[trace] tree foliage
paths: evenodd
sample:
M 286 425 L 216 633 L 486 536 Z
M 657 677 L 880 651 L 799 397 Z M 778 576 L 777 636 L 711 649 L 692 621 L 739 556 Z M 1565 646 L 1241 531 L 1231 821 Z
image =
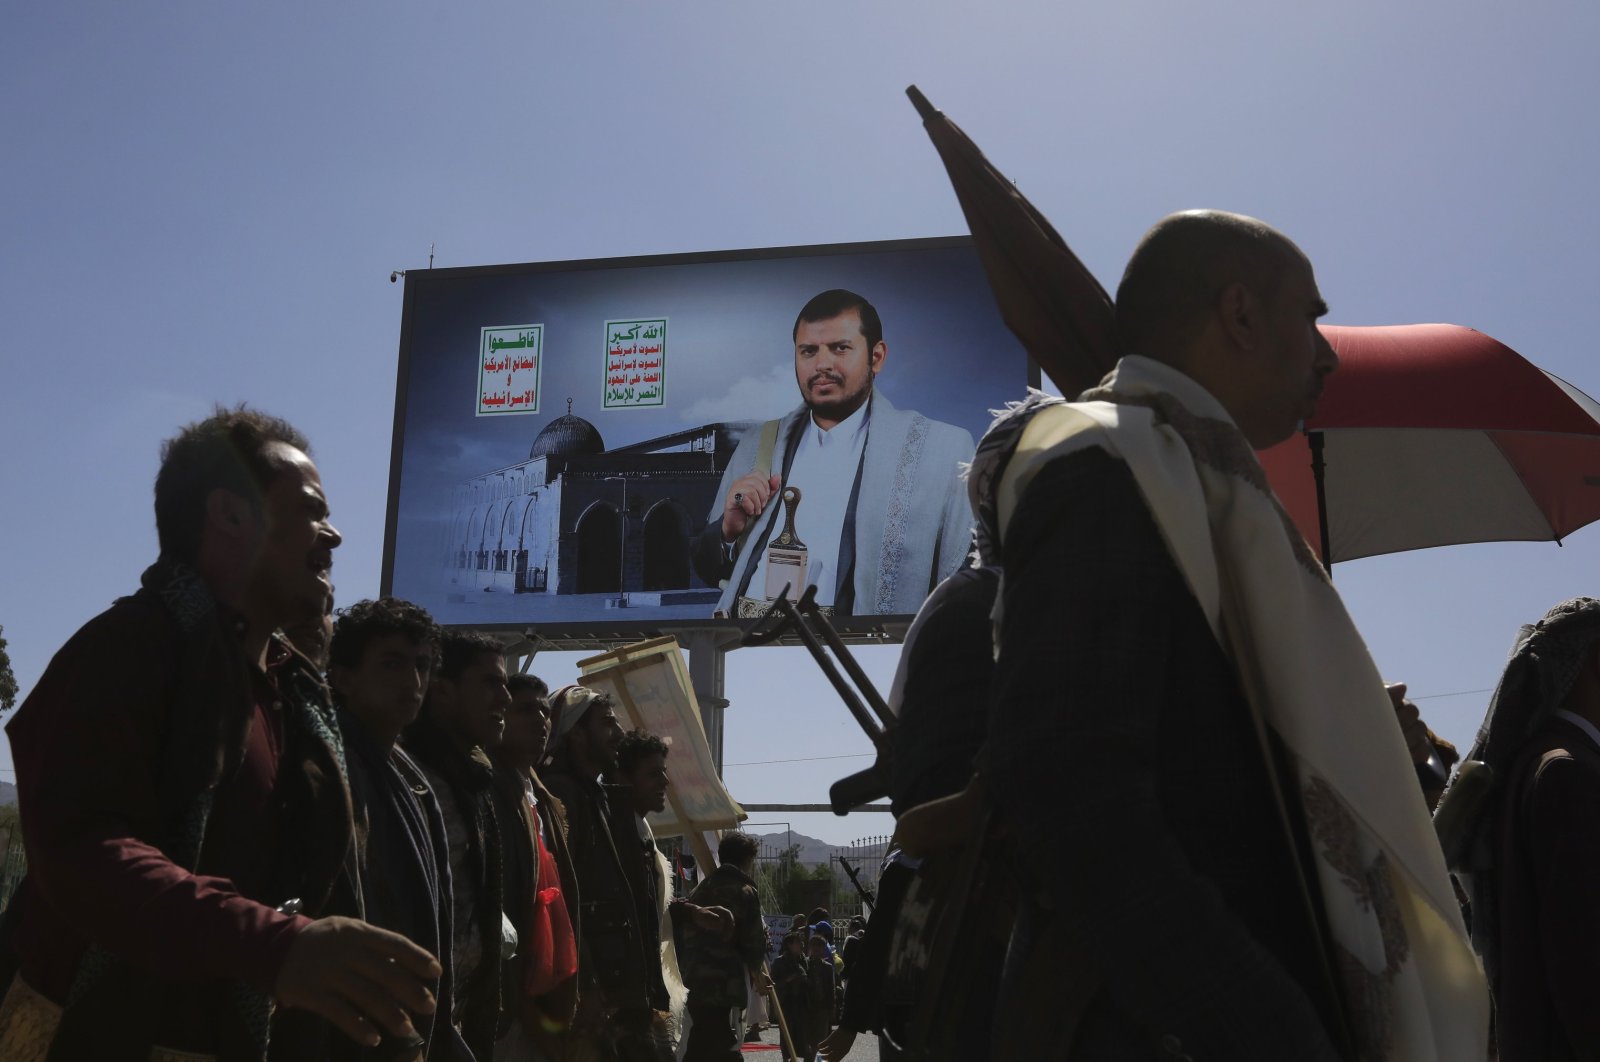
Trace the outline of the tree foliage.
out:
M 764 857 L 758 860 L 755 876 L 756 885 L 761 898 L 763 911 L 770 914 L 783 912 L 794 913 L 809 911 L 816 903 L 816 890 L 805 882 L 829 880 L 833 887 L 829 892 L 838 896 L 837 882 L 830 863 L 807 865 L 799 861 L 799 846 L 792 845 L 779 852 L 776 857 Z
M 7 643 L 3 636 L 3 626 L 0 626 L 0 714 L 14 707 L 18 691 L 18 687 L 7 650 Z

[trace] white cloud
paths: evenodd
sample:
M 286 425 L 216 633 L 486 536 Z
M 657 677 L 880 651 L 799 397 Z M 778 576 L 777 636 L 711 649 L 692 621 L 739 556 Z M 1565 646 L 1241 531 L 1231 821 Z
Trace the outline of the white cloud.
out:
M 722 421 L 765 420 L 778 418 L 799 404 L 800 399 L 792 364 L 780 363 L 762 375 L 742 377 L 732 382 L 722 394 L 703 396 L 680 410 L 680 417 L 685 423 L 698 424 Z

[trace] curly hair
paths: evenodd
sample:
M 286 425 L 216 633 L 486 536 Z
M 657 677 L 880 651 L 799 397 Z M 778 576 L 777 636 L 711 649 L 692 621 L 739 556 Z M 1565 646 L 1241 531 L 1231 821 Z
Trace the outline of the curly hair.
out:
M 455 630 L 444 630 L 440 642 L 440 657 L 437 673 L 439 677 L 454 681 L 482 654 L 489 653 L 499 656 L 503 654 L 502 644 L 491 636 L 473 631 Z
M 231 409 L 218 405 L 210 417 L 187 425 L 161 445 L 161 464 L 154 484 L 154 509 L 160 554 L 178 561 L 192 561 L 198 553 L 209 494 L 218 487 L 248 500 L 259 510 L 267 489 L 284 466 L 267 452 L 270 444 L 281 443 L 311 454 L 306 437 L 285 420 L 241 405 Z
M 658 754 L 664 757 L 670 753 L 670 746 L 661 738 L 643 729 L 635 729 L 625 734 L 617 749 L 617 761 L 615 773 L 619 776 L 629 775 L 648 757 Z
M 330 666 L 359 667 L 368 646 L 373 640 L 391 635 L 403 635 L 413 644 L 430 643 L 437 648 L 441 640 L 441 630 L 426 610 L 409 601 L 392 597 L 365 599 L 337 612 L 331 641 L 328 651 Z
M 508 690 L 513 696 L 520 692 L 531 691 L 541 698 L 548 698 L 550 691 L 547 683 L 537 676 L 524 673 L 517 673 L 509 676 L 506 683 Z
M 718 848 L 718 862 L 722 864 L 741 865 L 757 855 L 759 851 L 759 842 L 748 834 L 738 831 L 731 831 L 721 837 Z

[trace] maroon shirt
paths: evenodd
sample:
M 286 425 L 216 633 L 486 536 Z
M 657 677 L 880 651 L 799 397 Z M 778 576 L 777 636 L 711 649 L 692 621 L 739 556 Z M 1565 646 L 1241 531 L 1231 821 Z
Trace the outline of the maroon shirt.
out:
M 178 677 L 179 635 L 173 622 L 149 595 L 121 600 L 81 629 L 57 655 L 7 728 L 14 754 L 29 874 L 13 901 L 19 904 L 16 941 L 23 976 L 35 989 L 56 1002 L 64 1001 L 83 948 L 91 941 L 137 968 L 166 977 L 235 979 L 270 992 L 295 932 L 310 919 L 282 914 L 254 899 L 279 847 L 273 792 L 281 743 L 282 717 L 269 676 L 257 676 L 255 716 L 243 765 L 218 791 L 202 860 L 210 874 L 195 874 L 172 862 L 154 845 L 161 828 L 156 784 L 162 734 Z

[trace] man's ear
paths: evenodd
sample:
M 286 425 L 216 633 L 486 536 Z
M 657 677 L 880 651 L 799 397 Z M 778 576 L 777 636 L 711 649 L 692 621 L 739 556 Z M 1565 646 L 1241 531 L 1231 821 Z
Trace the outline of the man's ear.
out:
M 869 354 L 869 364 L 872 374 L 876 375 L 881 369 L 887 357 L 887 345 L 883 340 L 879 340 L 872 348 Z
M 1214 311 L 1225 336 L 1237 347 L 1244 350 L 1254 350 L 1258 344 L 1262 317 L 1260 303 L 1250 288 L 1241 281 L 1234 281 L 1225 286 L 1214 304 Z
M 255 535 L 259 521 L 256 514 L 249 502 L 238 494 L 221 487 L 210 490 L 206 500 L 206 527 L 213 533 L 229 540 L 247 539 Z
M 430 677 L 425 696 L 425 706 L 430 713 L 437 713 L 441 708 L 447 712 L 453 706 L 456 689 L 454 681 L 434 672 Z

